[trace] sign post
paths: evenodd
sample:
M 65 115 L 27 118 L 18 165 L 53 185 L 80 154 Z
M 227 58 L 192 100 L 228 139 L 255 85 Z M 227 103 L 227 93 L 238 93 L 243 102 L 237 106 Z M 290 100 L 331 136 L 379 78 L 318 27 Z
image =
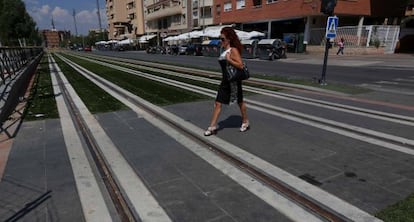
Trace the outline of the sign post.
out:
M 338 17 L 334 16 L 329 16 L 327 20 L 326 33 L 325 37 L 326 37 L 325 49 L 324 60 L 321 78 L 319 79 L 319 83 L 322 85 L 326 85 L 326 75 L 327 61 L 329 53 L 329 49 L 331 45 L 330 40 L 331 38 L 335 38 L 336 36 L 336 31 L 338 24 Z

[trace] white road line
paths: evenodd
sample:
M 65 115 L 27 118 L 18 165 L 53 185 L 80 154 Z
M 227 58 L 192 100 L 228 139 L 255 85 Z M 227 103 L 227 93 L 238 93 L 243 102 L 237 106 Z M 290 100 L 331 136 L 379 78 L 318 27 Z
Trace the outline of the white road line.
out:
M 125 98 L 120 96 L 104 85 L 91 79 L 96 84 L 129 107 L 155 126 L 159 128 L 167 134 L 225 174 L 276 209 L 283 213 L 294 221 L 320 221 L 320 219 L 315 217 L 296 205 L 270 189 L 217 156 L 181 134 L 169 126 L 158 120 L 158 118 L 142 111 Z M 293 175 L 247 152 L 240 148 L 217 137 L 208 137 L 210 141 L 221 147 L 230 154 L 250 164 L 263 171 L 267 174 L 274 177 L 313 199 L 332 209 L 350 219 L 356 221 L 377 222 L 381 221 L 356 207 L 319 188 L 307 183 Z M 167 111 L 146 101 L 135 95 L 104 79 L 89 71 L 84 70 L 89 74 L 99 79 L 136 100 L 155 110 L 159 113 L 176 123 L 189 130 L 196 133 L 204 139 L 206 138 L 202 136 L 203 130 L 198 127 Z
M 364 83 L 365 84 L 361 84 L 360 86 L 368 88 L 373 90 L 385 92 L 393 93 L 397 94 L 406 95 L 414 96 L 414 91 L 411 91 L 403 89 L 389 88 L 385 88 L 381 85 L 372 84 Z
M 52 65 L 55 61 L 49 55 L 49 66 L 51 73 L 52 82 L 57 105 L 60 117 L 64 139 L 69 157 L 73 172 L 85 219 L 88 222 L 107 222 L 112 221 L 108 208 L 105 203 L 105 201 L 100 190 L 97 182 L 83 148 L 81 140 L 73 123 L 67 107 L 64 100 L 55 75 L 57 75 L 62 72 L 57 66 L 55 71 Z
M 120 185 L 142 221 L 164 222 L 171 221 L 169 217 L 153 196 L 151 192 L 147 189 L 145 185 L 125 159 L 110 139 L 93 115 L 89 111 L 77 94 L 71 85 L 68 83 L 65 85 L 69 93 L 77 107 L 83 119 L 93 135 L 110 168 L 113 173 L 113 176 L 117 178 L 117 181 Z M 63 74 L 60 74 L 62 79 L 66 82 L 68 81 Z
M 395 81 L 402 82 L 414 82 L 414 79 L 409 79 L 401 78 L 398 78 L 394 79 Z

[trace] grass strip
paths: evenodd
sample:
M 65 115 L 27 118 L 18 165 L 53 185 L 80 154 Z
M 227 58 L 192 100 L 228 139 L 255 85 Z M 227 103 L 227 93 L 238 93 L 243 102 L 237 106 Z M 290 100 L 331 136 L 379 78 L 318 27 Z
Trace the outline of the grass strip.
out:
M 27 103 L 27 108 L 25 111 L 24 117 L 25 121 L 30 121 L 43 119 L 54 118 L 58 118 L 59 116 L 54 94 L 53 89 L 47 57 L 43 56 L 39 64 L 35 74 L 34 81 Z
M 161 77 L 166 78 L 193 85 L 213 90 L 217 90 L 218 89 L 218 85 L 202 81 L 194 80 L 183 77 L 176 76 L 153 71 L 145 69 L 146 68 L 140 68 L 136 67 L 136 65 L 132 63 L 124 62 L 124 64 L 120 64 L 117 62 L 105 60 L 98 58 L 96 59 L 102 62 L 105 62 L 123 67 L 132 69 L 136 71 L 142 72 Z M 278 91 L 282 90 L 281 88 L 261 85 L 248 83 L 249 82 L 243 82 L 244 85 L 253 86 L 251 87 L 256 87 L 273 91 Z M 221 81 L 221 77 L 219 76 L 210 76 L 212 77 L 201 76 L 207 78 Z M 254 93 L 247 91 L 242 93 L 244 93 L 244 95 L 252 95 L 256 93 Z M 197 76 L 199 75 L 195 74 L 193 74 Z
M 194 93 L 188 91 L 177 87 L 171 86 L 141 77 L 136 75 L 130 74 L 107 67 L 94 63 L 86 61 L 85 60 L 70 56 L 65 54 L 65 56 L 71 60 L 87 69 L 92 70 L 98 75 L 117 85 L 146 100 L 152 103 L 159 105 L 169 105 L 179 103 L 198 101 L 202 100 L 211 99 L 211 98 L 200 94 Z
M 124 110 L 128 109 L 125 105 L 100 88 L 96 85 L 80 74 L 75 70 L 57 57 L 54 57 L 60 68 L 72 86 L 78 94 L 87 107 L 91 113 L 95 114 L 98 113 L 111 112 L 120 110 Z
M 414 194 L 412 194 L 404 200 L 399 202 L 394 205 L 390 206 L 376 214 L 375 216 L 381 219 L 385 222 L 414 222 Z
M 317 88 L 329 90 L 344 93 L 353 95 L 367 93 L 372 91 L 372 90 L 356 86 L 355 86 L 333 82 L 330 82 L 326 85 L 320 85 L 317 81 L 298 78 L 293 78 L 277 76 L 271 76 L 264 74 L 251 73 L 251 76 L 255 78 L 270 80 L 301 85 L 309 86 Z M 164 62 L 161 64 L 184 67 L 188 68 L 206 70 L 206 71 L 221 72 L 221 70 L 217 68 L 210 68 L 195 66 L 179 64 L 168 62 Z M 280 88 L 274 87 L 262 86 L 258 84 L 248 84 L 248 85 L 261 88 L 275 91 L 279 91 L 284 90 Z M 134 68 L 136 70 L 145 72 L 149 72 L 149 71 L 137 69 L 131 65 L 130 67 Z M 148 60 L 140 60 L 146 62 L 155 63 L 154 61 Z M 219 79 L 219 77 L 211 77 L 214 79 Z M 190 84 L 199 84 L 195 82 Z M 206 87 L 210 88 L 209 86 Z M 172 78 L 173 77 L 167 77 Z

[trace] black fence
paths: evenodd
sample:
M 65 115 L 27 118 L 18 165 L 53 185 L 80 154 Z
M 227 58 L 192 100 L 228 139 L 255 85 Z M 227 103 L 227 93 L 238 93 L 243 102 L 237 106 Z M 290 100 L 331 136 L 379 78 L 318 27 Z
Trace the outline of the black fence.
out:
M 18 48 L 0 47 L 0 113 L 1 132 L 6 132 L 11 137 L 7 131 L 8 126 L 3 125 L 15 110 L 18 104 L 22 99 L 30 82 L 31 77 L 33 76 L 43 54 L 43 48 L 35 47 L 37 48 Z

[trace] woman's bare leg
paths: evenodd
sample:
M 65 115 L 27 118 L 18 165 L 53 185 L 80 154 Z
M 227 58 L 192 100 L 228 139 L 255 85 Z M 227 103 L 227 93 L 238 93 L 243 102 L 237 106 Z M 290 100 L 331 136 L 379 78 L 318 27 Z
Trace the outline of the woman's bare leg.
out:
M 215 127 L 217 125 L 217 121 L 221 111 L 221 108 L 222 104 L 216 101 L 214 105 L 213 115 L 212 116 L 210 124 L 210 127 Z
M 239 107 L 241 112 L 242 122 L 242 123 L 246 123 L 248 122 L 247 111 L 246 104 L 245 102 L 241 102 L 240 104 L 239 102 Z

